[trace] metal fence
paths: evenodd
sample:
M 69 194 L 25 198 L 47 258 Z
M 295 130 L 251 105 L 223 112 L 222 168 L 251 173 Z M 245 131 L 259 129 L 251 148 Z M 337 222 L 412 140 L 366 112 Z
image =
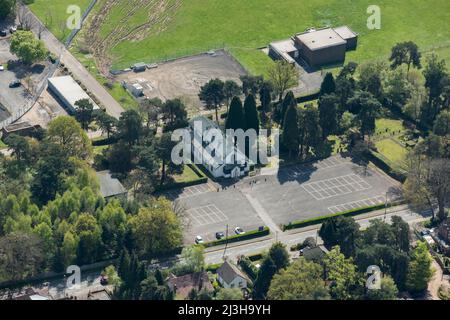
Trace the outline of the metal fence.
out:
M 81 24 L 83 24 L 85 20 L 97 2 L 97 0 L 92 0 L 88 7 L 83 14 L 81 18 Z M 65 42 L 65 46 L 68 47 L 70 46 L 73 40 L 78 33 L 81 29 L 73 29 L 71 33 L 68 38 Z
M 44 79 L 40 85 L 36 90 L 34 96 L 28 100 L 26 104 L 18 108 L 10 117 L 5 120 L 0 122 L 0 130 L 6 127 L 19 119 L 32 108 L 42 93 L 45 89 L 47 85 L 46 79 L 52 76 L 57 69 L 59 65 L 59 60 L 58 60 L 48 68 L 44 77 L 42 78 Z

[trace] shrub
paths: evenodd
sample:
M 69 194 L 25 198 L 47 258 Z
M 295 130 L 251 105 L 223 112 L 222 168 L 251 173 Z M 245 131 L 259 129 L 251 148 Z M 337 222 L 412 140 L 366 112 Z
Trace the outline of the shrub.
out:
M 243 234 L 230 236 L 228 238 L 224 238 L 222 239 L 209 242 L 202 244 L 205 248 L 223 244 L 227 243 L 225 242 L 231 243 L 239 241 L 247 240 L 255 238 L 264 236 L 270 234 L 270 230 L 268 227 L 264 227 L 262 231 L 257 230 L 249 231 Z

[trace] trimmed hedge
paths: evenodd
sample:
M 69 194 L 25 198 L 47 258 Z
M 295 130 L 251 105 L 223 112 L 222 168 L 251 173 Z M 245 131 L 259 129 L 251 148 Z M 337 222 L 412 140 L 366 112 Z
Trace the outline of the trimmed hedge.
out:
M 283 231 L 288 230 L 305 227 L 307 226 L 319 224 L 324 222 L 324 221 L 334 217 L 340 216 L 344 216 L 349 217 L 382 209 L 385 207 L 385 204 L 376 205 L 359 208 L 349 210 L 340 212 L 334 214 L 326 215 L 304 220 L 295 221 L 288 224 L 282 226 Z M 390 207 L 401 204 L 405 201 L 401 201 L 388 204 L 388 207 Z
M 367 152 L 366 157 L 378 167 L 382 170 L 388 175 L 398 181 L 404 183 L 406 179 L 406 172 L 403 170 L 394 168 L 391 166 L 389 164 L 382 156 L 373 151 L 372 151 L 368 153 Z
M 224 244 L 228 241 L 228 243 L 231 243 L 255 238 L 265 236 L 270 234 L 270 228 L 268 227 L 263 227 L 265 228 L 261 231 L 257 230 L 253 230 L 245 233 L 244 234 L 229 236 L 228 239 L 225 238 L 218 240 L 213 241 L 202 244 L 205 248 Z
M 206 269 L 207 273 L 208 272 L 216 273 L 217 269 L 223 264 L 221 263 L 217 263 L 215 264 L 211 264 L 207 265 L 205 269 Z
M 188 165 L 194 172 L 199 178 L 194 180 L 183 182 L 176 182 L 167 184 L 162 186 L 158 186 L 155 188 L 158 192 L 167 190 L 172 189 L 184 188 L 187 187 L 202 184 L 207 183 L 208 179 L 195 165 L 189 164 Z

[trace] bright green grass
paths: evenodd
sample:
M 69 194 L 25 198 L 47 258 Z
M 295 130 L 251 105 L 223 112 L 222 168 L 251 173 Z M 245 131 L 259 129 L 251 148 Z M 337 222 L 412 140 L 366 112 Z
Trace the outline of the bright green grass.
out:
M 174 180 L 178 183 L 185 182 L 191 182 L 199 179 L 200 178 L 189 166 L 185 165 L 183 169 L 183 173 L 182 174 L 173 176 Z
M 7 147 L 7 146 L 0 138 L 0 149 L 8 148 Z
M 390 139 L 384 139 L 376 142 L 375 144 L 378 151 L 381 154 L 385 157 L 391 162 L 395 164 L 400 167 L 404 167 L 406 158 L 408 151 L 403 147 L 394 141 Z
M 71 31 L 66 28 L 66 21 L 70 14 L 66 12 L 69 5 L 75 5 L 79 6 L 81 10 L 82 15 L 89 5 L 92 0 L 34 0 L 34 3 L 29 5 L 30 9 L 36 14 L 43 23 L 47 25 L 49 29 L 58 39 L 63 41 L 70 35 Z
M 387 129 L 389 133 L 390 132 L 395 132 L 396 134 L 400 131 L 404 132 L 404 128 L 401 120 L 397 120 L 391 119 L 382 118 L 376 120 L 376 133 L 381 134 L 385 134 Z
M 184 0 L 174 19 L 159 35 L 153 35 L 140 42 L 124 42 L 111 50 L 114 60 L 113 68 L 122 68 L 138 61 L 150 62 L 172 57 L 201 52 L 208 49 L 226 46 L 247 69 L 254 73 L 264 73 L 270 61 L 258 48 L 265 46 L 271 41 L 286 38 L 311 26 L 321 27 L 327 24 L 335 26 L 346 24 L 360 34 L 358 49 L 348 54 L 348 59 L 359 62 L 388 57 L 391 47 L 399 41 L 414 40 L 424 51 L 449 43 L 450 39 L 448 0 L 380 0 L 376 4 L 380 6 L 382 20 L 381 30 L 368 30 L 366 26 L 367 17 L 366 8 L 374 2 L 370 0 L 353 1 L 349 0 L 227 0 Z M 116 24 L 121 15 L 115 14 L 108 24 Z M 450 57 L 448 50 L 442 50 L 445 60 Z

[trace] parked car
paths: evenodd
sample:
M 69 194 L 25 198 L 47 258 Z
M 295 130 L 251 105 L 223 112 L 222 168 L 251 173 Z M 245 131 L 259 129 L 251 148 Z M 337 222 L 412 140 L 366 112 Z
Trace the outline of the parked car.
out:
M 17 31 L 17 26 L 11 26 L 9 30 L 11 34 Z
M 2 65 L 0 65 L 0 71 L 4 71 L 4 66 Z
M 235 229 L 235 233 L 238 235 L 246 233 L 245 232 L 242 228 L 238 227 L 236 227 Z
M 216 239 L 220 240 L 221 239 L 225 236 L 223 232 L 216 232 L 215 235 Z
M 0 36 L 2 37 L 6 37 L 7 35 L 7 31 L 5 30 L 0 30 Z
M 9 88 L 16 88 L 21 86 L 21 82 L 19 80 L 15 80 L 9 83 Z
M 198 235 L 197 235 L 195 239 L 195 243 L 198 244 L 204 243 L 204 241 L 202 237 Z

